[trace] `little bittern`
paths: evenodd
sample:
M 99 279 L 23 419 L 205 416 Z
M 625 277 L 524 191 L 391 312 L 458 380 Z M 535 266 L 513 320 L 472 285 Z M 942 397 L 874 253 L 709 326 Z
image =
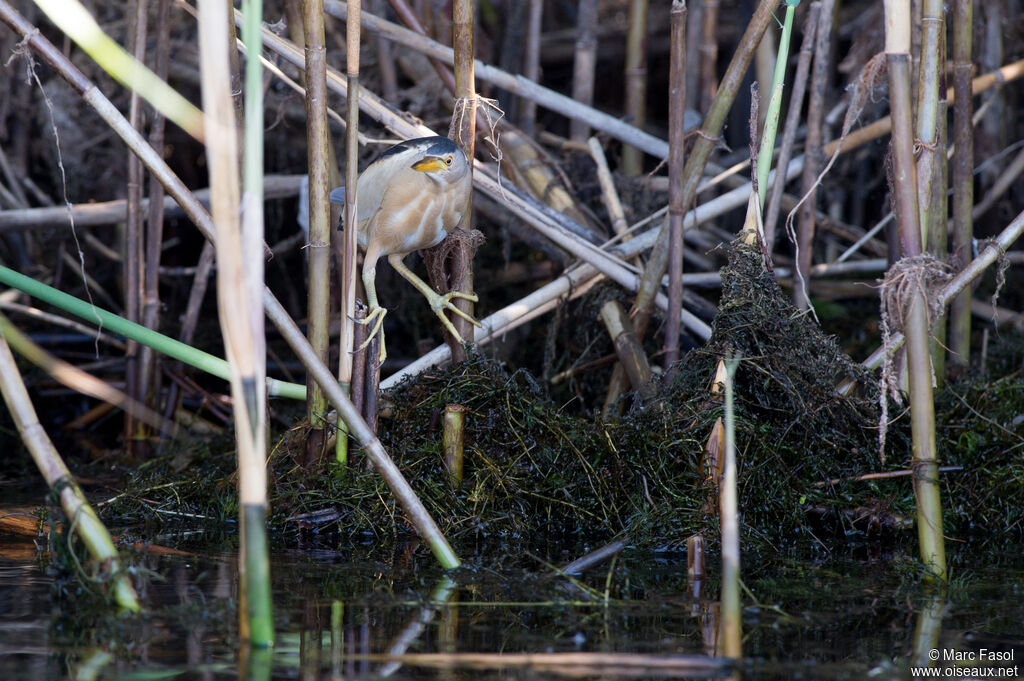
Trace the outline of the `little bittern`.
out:
M 471 185 L 469 161 L 462 150 L 448 138 L 436 136 L 408 140 L 390 147 L 365 169 L 358 178 L 356 196 L 357 242 L 365 250 L 362 277 L 370 309 L 362 323 L 371 325 L 368 340 L 381 331 L 380 362 L 386 357 L 382 327 L 386 309 L 379 305 L 375 288 L 376 261 L 385 255 L 394 269 L 422 293 L 447 330 L 462 343 L 462 339 L 443 311 L 450 310 L 478 326 L 478 322 L 452 304 L 452 297 L 476 301 L 476 295 L 457 291 L 440 295 L 401 262 L 412 251 L 429 248 L 438 244 L 458 225 L 467 211 Z M 342 187 L 331 191 L 331 201 L 343 204 L 346 190 Z

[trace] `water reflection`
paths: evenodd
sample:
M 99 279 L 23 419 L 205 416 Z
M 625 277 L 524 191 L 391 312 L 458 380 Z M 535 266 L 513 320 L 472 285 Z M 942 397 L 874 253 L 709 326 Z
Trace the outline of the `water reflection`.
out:
M 983 561 L 971 558 L 976 573 L 945 597 L 923 593 L 913 580 L 903 581 L 891 558 L 856 561 L 803 556 L 745 567 L 744 582 L 754 596 L 744 597 L 744 660 L 735 670 L 716 662 L 718 565 L 708 564 L 705 576 L 688 576 L 685 553 L 657 554 L 626 549 L 615 559 L 574 577 L 582 589 L 528 557 L 498 568 L 486 561 L 445 576 L 428 556 L 401 550 L 389 561 L 327 551 L 275 555 L 273 570 L 279 646 L 270 651 L 239 648 L 235 615 L 235 556 L 142 556 L 140 566 L 164 577 L 145 581 L 146 614 L 136 618 L 111 618 L 89 609 L 94 602 L 74 581 L 48 568 L 44 555 L 22 547 L 17 551 L 0 551 L 0 678 L 140 681 L 159 678 L 216 681 L 224 679 L 438 679 L 651 678 L 719 678 L 742 671 L 743 679 L 808 678 L 905 678 L 911 665 L 928 666 L 930 650 L 1009 650 L 1024 653 L 1018 622 L 1024 621 L 1024 570 L 1014 563 L 977 571 Z M 563 555 L 543 559 L 560 564 Z

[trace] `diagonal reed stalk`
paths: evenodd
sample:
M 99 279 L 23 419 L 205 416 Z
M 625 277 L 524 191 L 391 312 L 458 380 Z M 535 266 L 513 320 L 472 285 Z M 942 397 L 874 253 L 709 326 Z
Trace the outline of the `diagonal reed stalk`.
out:
M 946 572 L 939 481 L 937 469 L 931 359 L 929 349 L 929 316 L 927 295 L 922 286 L 914 286 L 902 312 L 907 346 L 907 362 L 913 443 L 914 490 L 917 502 L 917 520 L 921 558 L 931 577 L 945 582 Z M 911 24 L 909 3 L 896 0 L 885 0 L 885 47 L 889 79 L 892 122 L 893 174 L 897 221 L 902 258 L 918 256 L 922 251 L 921 227 L 919 223 L 918 200 L 913 149 L 914 143 L 911 116 L 910 40 Z
M 71 524 L 68 535 L 73 531 L 80 537 L 94 560 L 102 564 L 112 579 L 114 601 L 122 609 L 137 613 L 141 608 L 136 593 L 126 573 L 121 570 L 117 551 L 109 534 L 86 499 L 40 423 L 6 340 L 0 337 L 0 388 L 9 412 L 17 427 L 22 440 L 50 488 L 58 498 Z
M 228 363 L 224 360 L 174 339 L 132 322 L 75 297 L 36 281 L 11 269 L 0 266 L 0 282 L 13 287 L 92 323 L 97 323 L 105 330 L 130 338 L 163 354 L 209 374 L 226 380 L 230 379 Z M 266 379 L 268 395 L 292 399 L 305 400 L 306 386 L 268 378 Z
M 349 0 L 346 22 L 346 76 L 347 82 L 345 194 L 344 219 L 345 226 L 341 256 L 341 328 L 339 338 L 339 381 L 343 390 L 359 403 L 363 404 L 363 394 L 356 396 L 352 391 L 353 383 L 355 325 L 352 320 L 356 317 L 357 259 L 357 200 L 356 191 L 358 176 L 358 114 L 360 59 L 360 26 L 361 0 Z M 348 459 L 348 433 L 340 428 L 336 440 L 335 457 L 340 464 L 346 464 Z M 367 361 L 377 361 L 365 353 L 360 353 L 361 364 Z M 365 385 L 360 375 L 359 390 Z

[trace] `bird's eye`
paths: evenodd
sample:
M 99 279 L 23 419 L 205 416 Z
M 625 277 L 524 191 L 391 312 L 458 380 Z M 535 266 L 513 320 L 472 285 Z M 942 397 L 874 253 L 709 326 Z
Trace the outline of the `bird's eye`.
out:
M 444 159 L 446 166 L 451 166 L 452 162 L 453 162 L 453 158 L 449 156 Z

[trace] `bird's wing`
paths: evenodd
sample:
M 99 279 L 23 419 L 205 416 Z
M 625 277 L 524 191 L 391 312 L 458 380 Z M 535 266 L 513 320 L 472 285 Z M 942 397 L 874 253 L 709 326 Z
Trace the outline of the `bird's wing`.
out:
M 390 178 L 386 172 L 389 165 L 384 159 L 378 159 L 365 169 L 358 179 L 357 186 L 357 219 L 360 224 L 371 218 L 380 208 L 383 200 L 384 192 Z

